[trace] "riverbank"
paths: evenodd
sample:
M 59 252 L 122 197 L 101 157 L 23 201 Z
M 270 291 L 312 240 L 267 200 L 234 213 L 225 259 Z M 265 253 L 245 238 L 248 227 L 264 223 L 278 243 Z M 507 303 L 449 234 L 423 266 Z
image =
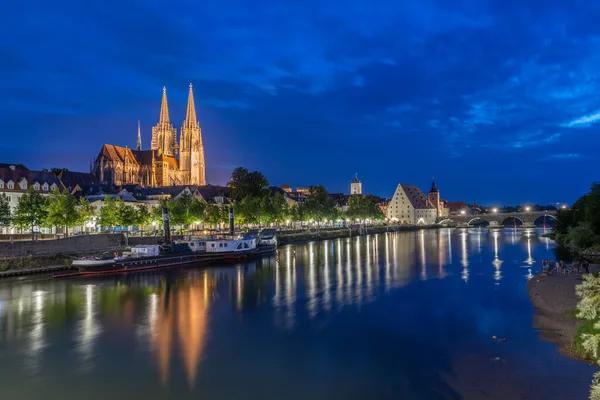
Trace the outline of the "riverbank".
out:
M 554 275 L 538 274 L 527 282 L 527 291 L 535 309 L 534 322 L 534 327 L 540 331 L 542 339 L 557 344 L 561 354 L 573 358 L 580 359 L 574 345 L 574 339 L 577 329 L 578 322 L 573 313 L 579 300 L 575 292 L 575 286 L 581 283 L 581 277 L 574 275 Z
M 376 234 L 388 232 L 400 232 L 417 231 L 423 229 L 438 229 L 443 227 L 439 225 L 432 226 L 380 226 L 362 227 L 342 228 L 334 230 L 312 230 L 290 234 L 284 234 L 278 235 L 279 246 L 294 244 L 299 244 L 311 241 L 329 240 L 343 238 L 368 235 L 369 234 Z

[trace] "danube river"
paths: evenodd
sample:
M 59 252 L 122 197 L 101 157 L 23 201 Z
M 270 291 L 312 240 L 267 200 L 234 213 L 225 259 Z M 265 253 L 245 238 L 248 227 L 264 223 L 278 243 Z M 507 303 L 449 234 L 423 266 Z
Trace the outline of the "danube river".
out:
M 59 281 L 35 278 L 0 282 L 0 399 L 14 399 L 370 399 L 586 399 L 594 367 L 559 355 L 555 345 L 543 341 L 532 326 L 534 313 L 525 286 L 543 260 L 553 258 L 552 245 L 536 231 L 443 229 L 383 234 L 281 247 L 277 255 L 256 262 L 212 269 L 187 269 L 106 279 Z M 494 335 L 507 341 L 492 341 Z

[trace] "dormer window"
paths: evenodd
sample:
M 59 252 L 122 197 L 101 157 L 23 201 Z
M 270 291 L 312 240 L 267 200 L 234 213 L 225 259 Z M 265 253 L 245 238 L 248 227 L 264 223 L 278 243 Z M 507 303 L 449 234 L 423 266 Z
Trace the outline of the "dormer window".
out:
M 14 185 L 13 181 L 9 181 L 7 184 L 7 188 L 12 190 L 13 188 L 14 190 Z
M 48 184 L 46 183 L 45 182 L 42 186 L 42 190 L 47 192 L 49 188 Z
M 40 186 L 39 183 L 35 182 L 33 186 L 36 191 L 39 191 L 40 190 Z
M 24 177 L 19 183 L 19 185 L 22 190 L 26 190 L 27 188 L 27 181 Z
M 4 181 L 0 179 L 0 189 L 4 189 Z
M 57 187 L 56 184 L 53 183 L 50 187 L 51 191 L 54 191 L 56 188 Z

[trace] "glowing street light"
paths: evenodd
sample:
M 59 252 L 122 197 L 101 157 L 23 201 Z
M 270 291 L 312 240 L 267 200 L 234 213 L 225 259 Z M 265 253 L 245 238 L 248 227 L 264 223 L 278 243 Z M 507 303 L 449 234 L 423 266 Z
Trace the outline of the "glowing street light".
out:
M 498 211 L 498 209 L 494 207 L 492 210 L 493 213 L 497 213 Z
M 568 207 L 566 205 L 562 205 L 561 208 L 561 209 L 565 209 Z
M 531 207 L 530 206 L 526 206 L 525 209 L 526 213 L 527 212 L 531 211 Z
M 465 214 L 465 210 L 461 210 L 460 213 L 460 214 L 464 215 Z

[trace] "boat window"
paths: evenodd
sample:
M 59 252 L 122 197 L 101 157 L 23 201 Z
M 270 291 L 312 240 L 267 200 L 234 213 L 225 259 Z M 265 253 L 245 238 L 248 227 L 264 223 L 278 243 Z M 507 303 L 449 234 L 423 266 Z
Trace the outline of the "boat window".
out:
M 237 247 L 237 249 L 242 249 L 242 243 L 239 243 Z
M 214 249 L 215 245 L 214 242 L 213 244 L 212 242 L 211 247 L 213 247 Z
M 244 243 L 244 248 L 249 248 L 248 243 Z

